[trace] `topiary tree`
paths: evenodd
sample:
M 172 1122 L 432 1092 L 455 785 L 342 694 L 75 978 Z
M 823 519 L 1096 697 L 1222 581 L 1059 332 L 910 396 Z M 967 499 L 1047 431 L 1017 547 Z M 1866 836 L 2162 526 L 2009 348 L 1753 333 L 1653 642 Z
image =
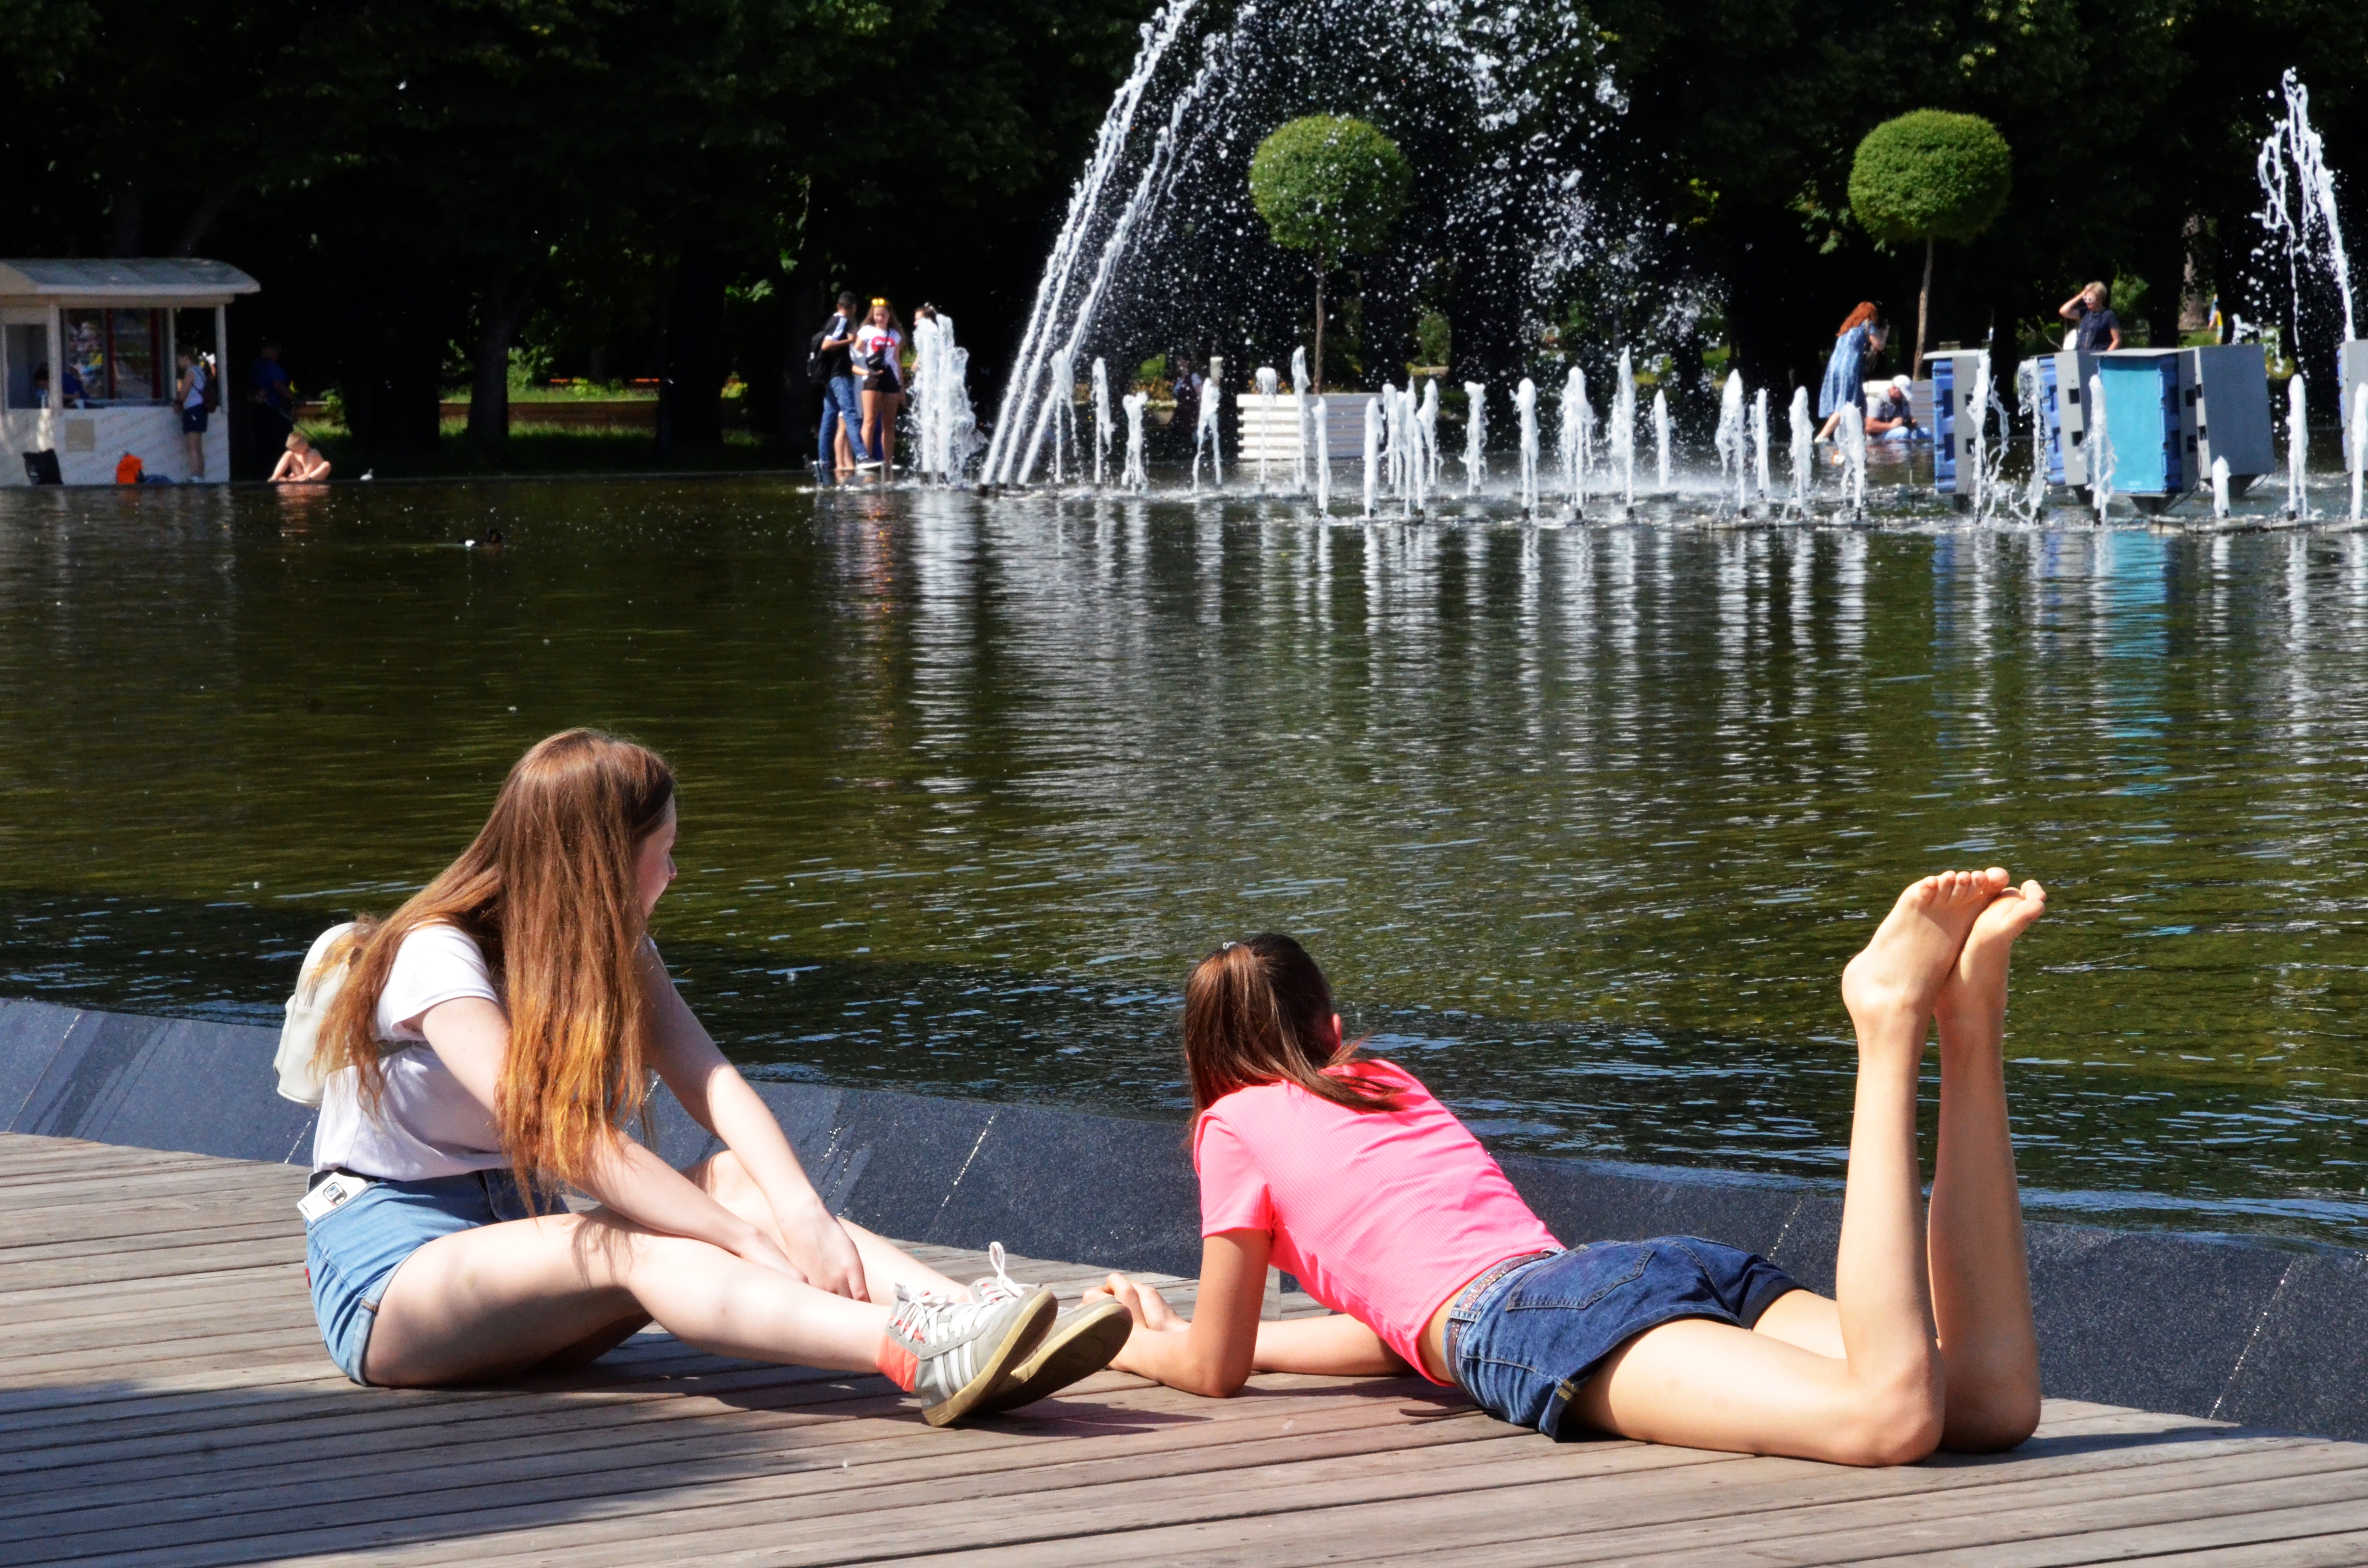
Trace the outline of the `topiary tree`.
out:
M 1851 212 L 1875 238 L 1896 244 L 1922 240 L 1926 249 L 1912 375 L 1918 372 L 1924 350 L 1937 239 L 1967 241 L 1987 230 L 2004 210 L 2011 187 L 2011 152 L 1994 124 L 1978 116 L 1928 109 L 1911 112 L 1875 127 L 1857 147 L 1848 188 Z
M 1324 385 L 1325 287 L 1328 273 L 1348 255 L 1370 254 L 1381 248 L 1407 202 L 1412 170 L 1395 143 L 1369 122 L 1344 117 L 1315 115 L 1289 121 L 1269 134 L 1257 148 L 1249 166 L 1252 200 L 1280 246 L 1311 252 L 1315 278 L 1315 386 L 1320 393 Z

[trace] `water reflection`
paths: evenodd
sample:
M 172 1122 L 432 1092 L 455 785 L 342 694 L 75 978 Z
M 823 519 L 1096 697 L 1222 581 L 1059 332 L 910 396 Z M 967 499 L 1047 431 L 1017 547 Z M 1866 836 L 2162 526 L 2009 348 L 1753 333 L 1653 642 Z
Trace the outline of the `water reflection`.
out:
M 266 494 L 0 498 L 1 987 L 150 1010 L 255 1012 L 277 1002 L 301 945 L 335 911 L 392 904 L 464 842 L 516 752 L 563 723 L 604 722 L 667 749 L 686 778 L 683 877 L 658 933 L 719 1035 L 762 1071 L 1178 1114 L 1170 1017 L 1183 964 L 1222 936 L 1274 926 L 1310 940 L 1366 1029 L 1510 1147 L 1835 1174 L 1846 1130 L 1849 1045 L 1834 994 L 1838 966 L 1901 881 L 1939 860 L 1999 860 L 2053 884 L 2010 1019 L 2018 1133 L 2032 1184 L 2159 1221 L 2368 1234 L 2361 1159 L 2361 775 L 2368 564 L 2358 535 L 2165 536 L 2141 531 L 1840 530 L 1300 523 L 1261 507 L 807 492 L 752 482 L 336 489 L 292 514 Z M 495 525 L 501 552 L 460 547 Z

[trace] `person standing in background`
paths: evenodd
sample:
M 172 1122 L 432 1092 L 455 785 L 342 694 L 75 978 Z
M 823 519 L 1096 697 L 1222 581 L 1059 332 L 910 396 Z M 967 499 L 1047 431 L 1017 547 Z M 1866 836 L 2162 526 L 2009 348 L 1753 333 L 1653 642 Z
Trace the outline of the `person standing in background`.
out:
M 1870 358 L 1880 353 L 1887 340 L 1887 331 L 1878 320 L 1878 306 L 1873 301 L 1861 301 L 1848 316 L 1838 330 L 1819 392 L 1818 414 L 1824 422 L 1816 438 L 1822 442 L 1833 438 L 1841 408 L 1854 402 L 1862 402 L 1865 366 Z
M 2065 347 L 2089 354 L 2118 350 L 2123 343 L 2118 316 L 2109 308 L 2109 289 L 2102 281 L 2093 281 L 2059 307 L 2059 317 L 2074 324 Z
M 861 375 L 862 422 L 860 429 L 862 456 L 858 467 L 893 470 L 896 420 L 904 401 L 902 354 L 905 337 L 900 322 L 886 298 L 874 298 L 865 324 L 859 329 L 853 352 Z
M 860 406 L 850 358 L 858 325 L 859 297 L 844 290 L 837 297 L 835 314 L 825 323 L 814 343 L 814 351 L 823 362 L 823 405 L 818 436 L 815 471 L 817 478 L 829 470 L 843 477 L 853 471 L 856 460 L 849 438 L 850 430 L 860 429 Z
M 256 443 L 265 452 L 281 448 L 294 429 L 294 396 L 291 380 L 280 361 L 281 346 L 275 340 L 265 341 L 250 373 L 253 385 L 251 399 L 256 407 Z
M 205 478 L 204 437 L 208 426 L 208 372 L 191 350 L 182 349 L 176 355 L 178 371 L 175 394 L 185 446 L 189 479 L 197 480 Z

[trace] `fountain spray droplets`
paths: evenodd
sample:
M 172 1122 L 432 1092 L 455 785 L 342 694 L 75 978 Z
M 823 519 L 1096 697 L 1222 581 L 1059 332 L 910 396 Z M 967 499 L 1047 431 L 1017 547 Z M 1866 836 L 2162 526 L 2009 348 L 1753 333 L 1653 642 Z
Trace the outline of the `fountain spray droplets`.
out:
M 1442 471 L 1442 460 L 1438 436 L 1440 407 L 1439 383 L 1436 378 L 1426 378 L 1421 402 L 1417 413 L 1417 422 L 1421 442 L 1419 460 L 1423 465 L 1423 487 L 1426 493 L 1436 491 L 1440 486 Z
M 1259 398 L 1260 437 L 1258 447 L 1258 479 L 1259 493 L 1264 494 L 1269 487 L 1269 465 L 1276 425 L 1276 397 L 1280 376 L 1274 368 L 1262 366 L 1253 373 Z
M 2343 340 L 2357 337 L 2347 256 L 2340 223 L 2333 175 L 2326 164 L 2322 136 L 2309 124 L 2307 90 L 2291 68 L 2281 78 L 2285 114 L 2261 144 L 2255 168 L 2265 203 L 2258 216 L 2274 241 L 2283 245 L 2289 273 L 2290 327 L 2295 337 L 2291 358 L 2300 360 L 2303 330 L 2302 273 L 2305 265 L 2323 272 L 2332 284 L 2340 305 Z
M 2048 420 L 2036 416 L 2041 406 L 2042 384 L 2039 360 L 2024 358 L 2017 367 L 2018 397 L 2025 408 L 2032 410 L 2031 474 L 2026 494 L 2025 510 L 2028 519 L 2037 521 L 2044 506 L 2048 489 L 2049 449 L 2048 443 Z
M 1988 500 L 1987 489 L 1988 450 L 1987 434 L 1991 392 L 1990 357 L 1987 349 L 1976 352 L 1974 373 L 1963 414 L 1972 421 L 1970 458 L 1973 506 L 1976 517 L 1987 514 Z
M 1800 515 L 1806 516 L 1809 505 L 1815 458 L 1815 426 L 1810 411 L 1807 388 L 1795 386 L 1789 409 L 1789 454 L 1793 504 Z
M 2212 465 L 2211 483 L 2213 500 L 2213 514 L 2215 519 L 2225 520 L 2230 516 L 2230 488 L 2231 475 L 2228 462 L 2225 457 L 2215 457 Z
M 1665 391 L 1656 387 L 1653 406 L 1655 432 L 1656 446 L 1656 486 L 1661 492 L 1667 493 L 1672 486 L 1671 451 L 1672 442 L 1671 420 Z
M 1095 437 L 1093 482 L 1098 489 L 1105 484 L 1107 461 L 1114 432 L 1110 410 L 1108 372 L 1104 359 L 1097 355 L 1091 365 L 1091 402 Z
M 1221 449 L 1222 360 L 1212 359 L 1210 377 L 1198 402 L 1198 417 L 1195 429 L 1191 484 L 1194 494 L 1199 492 L 1201 465 L 1204 450 L 1210 461 L 1213 485 L 1221 489 L 1224 483 Z
M 1534 517 L 1537 510 L 1538 494 L 1537 473 L 1539 454 L 1539 437 L 1536 413 L 1537 389 L 1532 379 L 1524 376 L 1517 385 L 1514 397 L 1519 426 L 1520 503 L 1526 514 Z
M 1463 384 L 1467 401 L 1466 446 L 1463 460 L 1467 479 L 1467 494 L 1475 496 L 1480 494 L 1486 474 L 1486 389 L 1483 383 L 1468 381 Z
M 1149 483 L 1144 448 L 1144 414 L 1149 395 L 1141 392 L 1127 393 L 1121 401 L 1127 426 L 1127 446 L 1121 482 L 1123 487 L 1138 494 L 1147 491 Z

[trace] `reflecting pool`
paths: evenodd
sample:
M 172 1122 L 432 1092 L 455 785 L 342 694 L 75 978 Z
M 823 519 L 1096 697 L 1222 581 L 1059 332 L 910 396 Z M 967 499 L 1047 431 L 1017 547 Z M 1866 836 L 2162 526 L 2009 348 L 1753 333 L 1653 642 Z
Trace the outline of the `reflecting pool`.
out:
M 1331 971 L 1353 1028 L 1409 1064 L 1503 1149 L 1835 1176 L 1841 1171 L 1852 1064 L 1838 970 L 1905 880 L 1943 863 L 2001 863 L 2050 883 L 2052 914 L 2025 945 L 2009 1028 L 2017 1137 L 2035 1204 L 2127 1221 L 2368 1240 L 2362 1137 L 2368 540 L 2331 530 L 2180 535 L 2127 526 L 1974 529 L 1936 507 L 1877 528 L 1732 527 L 1665 507 L 1617 525 L 1535 528 L 1486 510 L 1434 523 L 1314 524 L 1277 505 L 812 489 L 756 480 L 349 486 L 316 494 L 0 494 L 0 992 L 126 1009 L 273 1019 L 309 937 L 353 907 L 389 909 L 466 843 L 514 756 L 556 727 L 595 722 L 659 745 L 683 777 L 682 879 L 658 912 L 657 936 L 710 1028 L 757 1073 L 1181 1117 L 1172 1017 L 1188 962 L 1223 937 L 1268 927 L 1299 934 Z

